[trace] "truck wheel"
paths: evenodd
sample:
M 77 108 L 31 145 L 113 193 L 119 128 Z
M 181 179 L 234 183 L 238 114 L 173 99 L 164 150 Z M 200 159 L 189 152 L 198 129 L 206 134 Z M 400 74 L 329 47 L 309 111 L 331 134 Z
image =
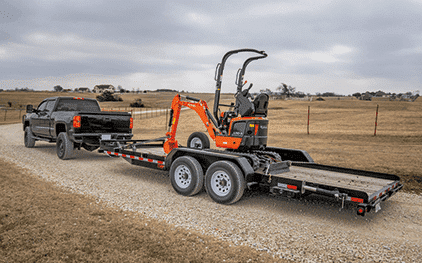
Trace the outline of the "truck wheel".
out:
M 74 146 L 73 142 L 71 142 L 66 132 L 61 132 L 57 138 L 56 149 L 58 157 L 63 160 L 66 160 L 73 157 L 74 151 Z
M 204 133 L 200 132 L 193 132 L 189 137 L 187 142 L 187 146 L 188 148 L 205 149 L 209 149 L 210 147 L 210 142 L 208 138 Z
M 205 182 L 205 188 L 208 194 L 215 202 L 223 204 L 232 204 L 238 201 L 243 195 L 245 188 L 245 180 L 242 172 L 238 166 L 233 163 L 229 161 L 217 161 L 209 166 L 208 170 L 206 171 Z
M 24 136 L 24 143 L 25 147 L 29 148 L 33 148 L 35 144 L 35 140 L 36 141 L 29 126 L 28 125 L 25 129 Z
M 175 191 L 180 194 L 186 196 L 192 196 L 200 192 L 203 187 L 204 177 L 202 168 L 198 161 L 194 158 L 189 156 L 183 156 L 176 159 L 172 164 L 170 168 L 170 177 L 171 183 Z

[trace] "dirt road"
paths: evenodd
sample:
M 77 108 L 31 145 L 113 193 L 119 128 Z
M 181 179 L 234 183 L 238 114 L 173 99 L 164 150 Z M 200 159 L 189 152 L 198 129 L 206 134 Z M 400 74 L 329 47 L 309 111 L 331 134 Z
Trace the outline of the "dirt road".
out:
M 0 158 L 31 170 L 35 175 L 78 193 L 87 194 L 122 208 L 189 229 L 194 229 L 206 234 L 233 241 L 238 244 L 246 244 L 261 250 L 266 250 L 280 257 L 305 262 L 326 262 L 330 261 L 343 262 L 363 261 L 372 262 L 422 262 L 422 242 L 420 236 L 422 232 L 422 195 L 399 193 L 383 204 L 381 212 L 368 214 L 365 218 L 356 216 L 354 207 L 347 206 L 341 211 L 339 204 L 324 198 L 313 196 L 300 200 L 292 200 L 285 198 L 271 196 L 266 193 L 256 192 L 247 192 L 240 202 L 230 206 L 217 205 L 203 192 L 194 197 L 184 197 L 176 194 L 172 188 L 167 176 L 161 172 L 131 165 L 119 158 L 111 158 L 95 152 L 80 151 L 74 160 L 63 161 L 58 159 L 55 152 L 55 145 L 37 141 L 35 149 L 28 149 L 23 146 L 23 132 L 20 124 L 0 126 Z

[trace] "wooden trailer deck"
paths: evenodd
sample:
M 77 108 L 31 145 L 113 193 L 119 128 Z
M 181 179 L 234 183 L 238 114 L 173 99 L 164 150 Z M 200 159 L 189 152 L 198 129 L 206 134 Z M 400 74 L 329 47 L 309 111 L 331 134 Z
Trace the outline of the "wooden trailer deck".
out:
M 394 183 L 396 181 L 385 179 L 377 178 L 359 175 L 331 171 L 321 170 L 310 168 L 295 166 L 291 166 L 289 170 L 291 171 L 276 175 L 271 175 L 274 176 L 303 181 L 322 185 L 326 185 L 340 188 L 351 189 L 366 192 L 370 196 L 376 192 L 389 185 Z

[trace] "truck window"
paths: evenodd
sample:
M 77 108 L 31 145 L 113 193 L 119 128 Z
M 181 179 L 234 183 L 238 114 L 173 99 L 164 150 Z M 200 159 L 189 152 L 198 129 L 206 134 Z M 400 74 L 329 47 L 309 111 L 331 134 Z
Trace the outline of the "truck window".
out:
M 38 107 L 38 111 L 44 111 L 46 109 L 47 101 L 44 101 L 40 103 Z
M 46 107 L 46 111 L 47 111 L 51 112 L 53 109 L 56 101 L 54 100 L 49 100 L 47 103 Z
M 57 107 L 56 111 L 83 111 L 96 112 L 100 112 L 101 110 L 98 105 L 99 104 L 95 101 L 89 100 L 66 99 L 61 99 L 58 104 Z

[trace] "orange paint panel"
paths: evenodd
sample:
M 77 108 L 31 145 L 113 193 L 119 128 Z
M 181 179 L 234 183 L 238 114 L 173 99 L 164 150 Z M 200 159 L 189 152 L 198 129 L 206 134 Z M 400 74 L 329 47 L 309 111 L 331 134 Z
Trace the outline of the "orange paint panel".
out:
M 216 136 L 215 138 L 216 146 L 221 148 L 238 149 L 242 140 L 242 138 L 227 137 L 221 136 Z

